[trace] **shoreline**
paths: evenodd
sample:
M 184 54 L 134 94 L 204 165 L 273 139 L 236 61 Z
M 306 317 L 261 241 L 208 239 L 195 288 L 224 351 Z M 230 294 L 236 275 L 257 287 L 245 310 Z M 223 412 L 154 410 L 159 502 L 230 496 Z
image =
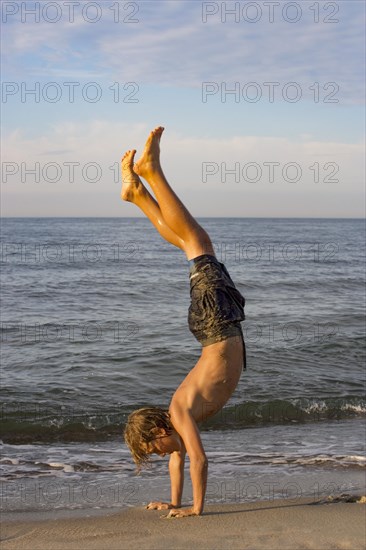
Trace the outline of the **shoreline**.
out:
M 135 507 L 116 511 L 95 510 L 87 517 L 79 511 L 71 511 L 67 518 L 39 519 L 39 514 L 28 520 L 16 518 L 2 522 L 1 546 L 3 550 L 23 550 L 31 548 L 46 550 L 93 550 L 130 548 L 145 550 L 194 548 L 207 550 L 232 548 L 243 549 L 292 550 L 297 547 L 316 550 L 337 549 L 362 550 L 366 542 L 365 515 L 365 497 L 341 496 L 326 500 L 309 498 L 261 501 L 246 503 L 207 505 L 202 516 L 165 520 L 166 511 L 149 511 L 142 507 Z

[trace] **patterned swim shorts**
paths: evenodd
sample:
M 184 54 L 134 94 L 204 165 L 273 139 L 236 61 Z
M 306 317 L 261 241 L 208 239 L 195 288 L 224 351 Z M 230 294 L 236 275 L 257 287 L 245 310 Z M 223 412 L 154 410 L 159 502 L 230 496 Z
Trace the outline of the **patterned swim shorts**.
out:
M 191 302 L 188 314 L 189 329 L 202 346 L 207 346 L 234 336 L 240 337 L 243 343 L 244 357 L 244 363 L 243 368 L 245 368 L 246 358 L 245 345 L 240 322 L 245 319 L 244 310 L 245 300 L 236 287 L 223 263 L 219 262 L 215 256 L 206 254 L 190 260 L 190 290 Z

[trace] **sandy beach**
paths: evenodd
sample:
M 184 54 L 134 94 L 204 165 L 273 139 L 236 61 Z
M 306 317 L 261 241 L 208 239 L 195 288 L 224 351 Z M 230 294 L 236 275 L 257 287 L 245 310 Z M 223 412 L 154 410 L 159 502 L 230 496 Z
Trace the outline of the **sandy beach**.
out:
M 365 523 L 365 504 L 358 502 L 327 502 L 303 499 L 296 501 L 273 501 L 228 505 L 215 505 L 207 506 L 202 516 L 179 519 L 164 519 L 165 512 L 148 511 L 143 508 L 132 508 L 109 516 L 35 521 L 7 521 L 1 525 L 2 550 L 59 550 L 68 549 L 72 550 L 139 549 L 159 550 L 164 549 L 250 549 L 287 550 L 304 549 L 323 550 L 336 549 L 363 550 L 366 544 Z

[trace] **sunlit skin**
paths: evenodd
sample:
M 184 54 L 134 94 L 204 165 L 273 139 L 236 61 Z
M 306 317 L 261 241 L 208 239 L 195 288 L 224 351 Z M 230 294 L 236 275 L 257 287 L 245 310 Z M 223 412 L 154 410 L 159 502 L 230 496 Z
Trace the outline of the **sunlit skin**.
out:
M 147 444 L 147 451 L 151 454 L 156 454 L 164 458 L 167 454 L 169 455 L 175 452 L 181 451 L 182 446 L 182 442 L 178 433 L 174 430 L 172 433 L 168 434 L 165 430 L 161 429 L 162 430 L 157 431 L 157 435 L 154 440 Z
M 208 464 L 198 428 L 199 423 L 218 412 L 225 404 L 235 390 L 242 372 L 243 362 L 243 347 L 241 339 L 237 337 L 231 337 L 220 342 L 203 347 L 199 360 L 179 386 L 171 400 L 169 410 L 173 431 L 169 434 L 162 429 L 156 431 L 156 436 L 146 447 L 147 452 L 161 456 L 170 455 L 169 468 L 171 483 L 171 502 L 151 502 L 146 508 L 160 510 L 171 509 L 167 517 L 182 517 L 202 514 L 207 481 Z M 122 176 L 123 182 L 121 198 L 137 205 L 146 215 L 164 239 L 183 250 L 188 260 L 203 254 L 215 254 L 208 235 L 192 216 L 171 188 L 165 177 L 160 164 L 160 139 L 164 128 L 158 127 L 150 133 L 141 158 L 134 164 L 135 149 L 127 151 L 122 160 Z M 184 477 L 184 462 L 187 453 L 190 461 L 190 473 L 193 490 L 193 506 L 189 508 L 181 508 L 181 501 Z M 140 176 L 148 182 L 157 200 L 153 198 L 142 182 Z

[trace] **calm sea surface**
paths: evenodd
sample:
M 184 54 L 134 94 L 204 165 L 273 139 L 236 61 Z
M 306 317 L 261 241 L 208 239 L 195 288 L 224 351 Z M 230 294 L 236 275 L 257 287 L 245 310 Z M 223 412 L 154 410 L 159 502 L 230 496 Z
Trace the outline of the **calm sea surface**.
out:
M 2 282 L 1 286 L 2 442 L 2 503 L 4 511 L 24 511 L 108 508 L 142 504 L 152 499 L 168 498 L 167 459 L 154 458 L 151 468 L 138 477 L 121 435 L 128 412 L 144 405 L 168 406 L 171 395 L 199 357 L 200 347 L 188 329 L 189 284 L 188 265 L 182 252 L 163 242 L 147 220 L 140 218 L 69 218 L 13 219 L 1 220 Z M 364 284 L 365 278 L 364 221 L 339 219 L 258 219 L 212 218 L 199 220 L 212 237 L 219 260 L 224 262 L 246 301 L 244 331 L 247 347 L 247 369 L 227 407 L 202 427 L 202 436 L 209 460 L 208 502 L 228 502 L 281 497 L 294 499 L 306 495 L 323 496 L 342 492 L 357 493 L 365 491 L 365 303 Z M 189 475 L 185 494 L 190 498 Z

